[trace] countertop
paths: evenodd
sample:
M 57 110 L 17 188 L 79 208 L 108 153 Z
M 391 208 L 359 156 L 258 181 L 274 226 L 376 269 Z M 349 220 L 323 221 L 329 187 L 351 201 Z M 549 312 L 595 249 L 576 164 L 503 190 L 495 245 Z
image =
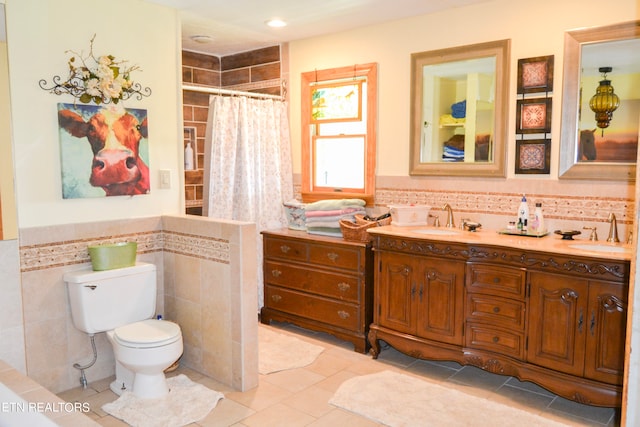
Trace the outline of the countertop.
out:
M 383 235 L 423 240 L 505 247 L 526 250 L 604 259 L 631 261 L 634 251 L 630 244 L 622 243 L 610 243 L 603 240 L 597 241 L 591 241 L 587 239 L 589 233 L 575 236 L 573 240 L 563 240 L 561 236 L 552 231 L 546 236 L 538 237 L 502 234 L 497 230 L 486 230 L 481 228 L 473 232 L 455 228 L 420 226 L 397 226 L 393 225 L 369 228 L 367 232 L 377 235 Z

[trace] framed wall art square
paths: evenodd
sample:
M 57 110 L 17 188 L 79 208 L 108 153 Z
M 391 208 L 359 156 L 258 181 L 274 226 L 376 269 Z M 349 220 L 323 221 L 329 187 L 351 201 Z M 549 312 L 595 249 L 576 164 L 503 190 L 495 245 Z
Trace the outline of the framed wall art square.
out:
M 517 93 L 521 94 L 543 92 L 553 92 L 553 81 L 554 55 L 545 56 L 522 59 L 518 59 L 517 89 Z
M 542 139 L 540 140 L 517 140 L 516 145 L 515 174 L 550 174 L 550 151 L 551 141 L 548 139 Z
M 523 99 L 517 100 L 516 123 L 516 134 L 543 133 L 549 133 L 551 130 L 551 120 L 552 98 L 532 98 L 530 99 Z

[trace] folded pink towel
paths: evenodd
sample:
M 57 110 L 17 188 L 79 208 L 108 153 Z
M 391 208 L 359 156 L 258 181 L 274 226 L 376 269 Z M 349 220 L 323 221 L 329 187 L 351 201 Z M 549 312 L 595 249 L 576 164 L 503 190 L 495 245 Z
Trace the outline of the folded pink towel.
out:
M 332 210 L 306 210 L 305 213 L 306 217 L 317 217 L 332 216 L 336 216 L 352 214 L 360 213 L 364 214 L 366 211 L 361 207 L 350 207 L 348 208 Z

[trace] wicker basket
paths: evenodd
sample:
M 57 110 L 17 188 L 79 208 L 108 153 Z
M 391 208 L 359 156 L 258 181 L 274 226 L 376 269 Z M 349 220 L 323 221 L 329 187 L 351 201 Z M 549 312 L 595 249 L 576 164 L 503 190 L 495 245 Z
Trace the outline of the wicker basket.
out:
M 387 225 L 391 224 L 391 216 L 378 221 L 372 221 L 364 219 L 364 215 L 357 214 L 355 216 L 355 222 L 343 219 L 339 223 L 344 240 L 350 241 L 367 243 L 371 240 L 371 236 L 367 231 L 369 228 Z

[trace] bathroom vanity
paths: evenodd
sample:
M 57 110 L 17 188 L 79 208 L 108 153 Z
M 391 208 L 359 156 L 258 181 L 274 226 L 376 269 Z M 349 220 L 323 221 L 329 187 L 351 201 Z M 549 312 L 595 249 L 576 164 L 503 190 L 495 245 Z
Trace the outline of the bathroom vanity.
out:
M 353 343 L 356 351 L 364 353 L 369 349 L 367 338 L 368 329 L 373 319 L 372 309 L 373 287 L 373 258 L 370 244 L 346 241 L 341 238 L 329 237 L 309 234 L 305 231 L 283 229 L 262 232 L 264 252 L 264 305 L 261 311 L 261 323 L 269 324 L 272 320 L 289 322 L 310 329 L 325 332 Z
M 454 229 L 430 229 L 423 227 L 396 227 L 392 226 L 372 228 L 374 257 L 374 319 L 368 334 L 373 358 L 380 353 L 380 340 L 413 357 L 436 360 L 448 360 L 536 383 L 563 397 L 585 404 L 612 407 L 621 405 L 629 276 L 631 251 L 624 247 L 592 242 L 561 240 L 558 235 L 539 238 L 500 235 L 494 231 L 471 232 Z

